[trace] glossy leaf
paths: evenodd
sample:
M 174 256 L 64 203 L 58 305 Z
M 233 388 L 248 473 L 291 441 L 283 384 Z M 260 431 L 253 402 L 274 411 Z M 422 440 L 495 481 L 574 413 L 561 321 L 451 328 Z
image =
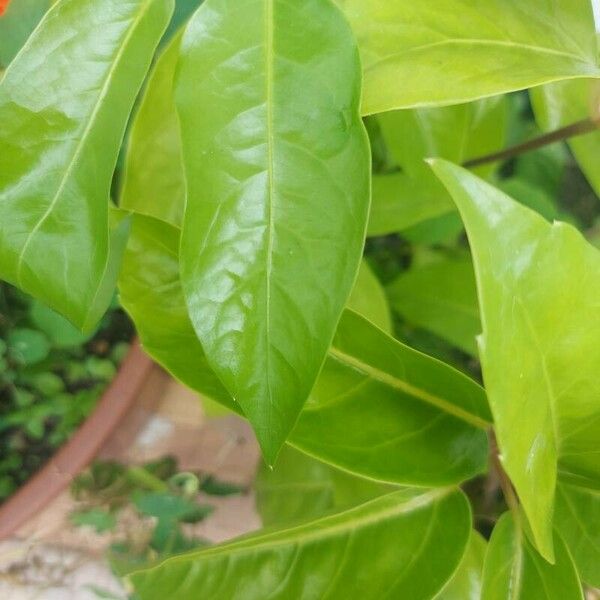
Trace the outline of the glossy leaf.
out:
M 475 531 L 473 531 L 465 554 L 456 572 L 452 578 L 444 588 L 435 598 L 435 600 L 481 600 L 482 583 L 484 560 L 486 552 L 486 542 L 482 536 Z
M 393 309 L 409 322 L 436 334 L 470 354 L 476 355 L 475 337 L 481 332 L 475 278 L 470 258 L 442 258 L 422 267 L 414 267 L 401 275 L 388 286 L 387 290 Z
M 505 513 L 496 524 L 489 543 L 484 566 L 483 589 L 481 600 L 584 600 L 576 570 L 566 546 L 560 537 L 555 536 L 556 564 L 550 564 L 540 556 L 517 525 L 509 513 Z
M 434 161 L 434 170 L 448 188 L 459 208 L 467 229 L 475 265 L 483 329 L 480 350 L 484 379 L 492 410 L 503 464 L 515 486 L 531 526 L 536 544 L 545 557 L 552 559 L 552 517 L 558 466 L 563 476 L 585 481 L 600 481 L 597 441 L 600 437 L 600 382 L 597 377 L 600 366 L 597 329 L 589 325 L 600 320 L 600 253 L 571 226 L 558 222 L 551 225 L 540 216 L 461 168 L 442 161 Z
M 290 438 L 292 444 L 324 461 L 364 477 L 408 485 L 444 485 L 465 480 L 485 470 L 487 462 L 487 442 L 484 430 L 491 419 L 483 390 L 468 378 L 447 366 L 399 343 L 358 315 L 347 310 L 338 329 L 335 347 L 326 362 L 314 392 Z M 187 313 L 178 277 L 177 250 L 178 231 L 168 224 L 136 214 L 120 283 L 121 301 L 133 318 L 145 349 L 167 369 L 187 385 L 239 412 L 241 408 L 231 400 L 208 365 Z
M 188 194 L 181 243 L 181 278 L 192 321 L 212 366 L 253 425 L 267 462 L 272 463 L 294 424 L 320 370 L 337 323 L 352 286 L 360 262 L 369 207 L 369 152 L 367 135 L 359 115 L 361 83 L 359 59 L 355 41 L 344 17 L 334 5 L 320 0 L 291 3 L 280 0 L 207 0 L 192 19 L 182 44 L 176 99 L 181 125 Z
M 600 588 L 600 491 L 587 489 L 571 485 L 560 483 L 557 489 L 557 493 L 555 519 L 556 527 L 567 545 L 583 581 L 593 587 Z
M 589 0 L 474 0 L 467 3 L 460 0 L 430 0 L 426 2 L 375 0 L 336 0 L 349 19 L 358 39 L 364 71 L 363 115 L 397 109 L 421 106 L 456 104 L 563 79 L 599 76 L 592 9 Z
M 145 92 L 132 125 L 128 146 L 126 165 L 120 203 L 121 208 L 160 219 L 180 227 L 185 203 L 185 183 L 179 126 L 173 93 L 175 70 L 178 62 L 182 33 L 176 34 L 157 61 L 148 80 Z
M 135 214 L 133 218 L 130 236 L 124 257 L 119 282 L 120 301 L 133 320 L 144 349 L 174 376 L 188 386 L 236 411 L 239 409 L 210 367 L 190 322 L 179 278 L 179 230 L 165 222 L 149 217 Z
M 48 304 L 83 329 L 91 329 L 108 306 L 113 294 L 122 242 L 109 238 L 109 190 L 117 155 L 130 109 L 150 63 L 154 49 L 168 22 L 172 8 L 172 0 L 62 0 L 51 9 L 17 58 L 12 62 L 0 86 L 0 276 Z M 121 237 L 122 229 L 117 227 L 116 235 Z
M 369 266 L 366 260 L 363 260 L 360 266 L 355 284 L 347 303 L 347 308 L 351 309 L 355 312 L 359 313 L 388 334 L 392 335 L 392 323 L 390 310 L 385 292 L 379 281 Z
M 485 431 L 490 419 L 484 393 L 473 381 L 446 365 L 416 351 L 388 336 L 354 313 L 346 311 L 341 319 L 328 359 L 290 440 L 293 445 L 338 467 L 379 480 L 409 485 L 443 485 L 470 478 L 486 469 L 487 441 Z
M 430 599 L 452 575 L 462 557 L 469 538 L 470 514 L 468 503 L 460 492 L 440 491 L 420 493 L 402 491 L 383 496 L 356 508 L 288 529 L 254 534 L 212 548 L 183 555 L 166 561 L 154 568 L 132 574 L 130 578 L 141 600 L 215 598 L 219 597 L 234 600 L 263 600 L 267 598 L 344 598 L 379 599 L 385 596 L 415 600 Z
M 52 3 L 52 0 L 11 0 L 6 8 L 5 12 L 0 11 L 0 70 L 7 67 L 26 41 Z
M 255 486 L 257 508 L 264 526 L 279 525 L 319 517 L 335 509 L 347 509 L 394 490 L 391 486 L 354 476 L 315 459 L 289 446 L 285 446 L 280 454 L 277 464 L 272 470 L 264 464 L 258 473 Z
M 543 130 L 550 131 L 589 117 L 600 118 L 600 82 L 596 80 L 580 80 L 576 81 L 561 82 L 545 86 L 532 91 L 531 98 L 537 122 Z M 598 157 L 600 153 L 600 132 L 595 132 L 586 135 L 573 137 L 569 140 L 569 144 L 583 172 L 598 195 L 600 195 L 600 171 L 598 167 Z

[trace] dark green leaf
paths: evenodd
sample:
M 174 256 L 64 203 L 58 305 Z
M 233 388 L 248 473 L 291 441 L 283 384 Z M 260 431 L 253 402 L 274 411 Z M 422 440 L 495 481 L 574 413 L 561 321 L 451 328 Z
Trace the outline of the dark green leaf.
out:
M 315 0 L 292 3 L 281 0 L 206 0 L 188 26 L 182 44 L 175 98 L 181 123 L 187 195 L 181 245 L 181 278 L 191 318 L 209 361 L 254 428 L 267 461 L 273 463 L 314 384 L 358 270 L 369 208 L 369 152 L 367 135 L 359 115 L 361 76 L 356 43 L 343 15 L 332 3 Z
M 14 360 L 27 365 L 35 364 L 43 360 L 48 356 L 50 349 L 50 344 L 46 336 L 42 333 L 35 330 L 23 328 L 15 328 L 10 331 L 7 337 L 8 350 Z

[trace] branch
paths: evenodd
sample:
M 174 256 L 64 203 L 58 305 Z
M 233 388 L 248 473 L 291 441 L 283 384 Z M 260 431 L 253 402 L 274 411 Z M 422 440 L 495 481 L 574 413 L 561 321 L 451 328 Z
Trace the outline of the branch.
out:
M 523 143 L 509 147 L 497 152 L 467 160 L 462 164 L 466 169 L 501 160 L 505 160 L 529 151 L 531 151 L 547 145 L 573 137 L 593 132 L 600 128 L 600 117 L 596 118 L 587 118 L 535 138 Z

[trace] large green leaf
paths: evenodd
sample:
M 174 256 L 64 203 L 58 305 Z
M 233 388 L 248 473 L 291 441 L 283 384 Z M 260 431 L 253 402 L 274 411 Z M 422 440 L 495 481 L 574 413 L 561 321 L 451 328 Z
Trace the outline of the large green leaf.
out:
M 600 491 L 587 489 L 563 483 L 559 483 L 557 490 L 556 511 L 555 517 L 556 527 L 569 548 L 582 579 L 590 585 L 600 589 Z
M 264 526 L 279 525 L 318 517 L 335 509 L 346 509 L 394 490 L 390 486 L 352 475 L 313 458 L 289 446 L 283 447 L 274 470 L 262 464 L 255 483 L 256 500 L 257 508 Z
M 470 478 L 486 469 L 487 441 L 485 431 L 490 419 L 484 393 L 473 381 L 447 365 L 416 351 L 386 335 L 355 313 L 346 310 L 341 320 L 324 368 L 292 434 L 290 442 L 302 450 L 346 470 L 380 480 L 410 485 L 443 485 Z
M 381 497 L 353 509 L 288 529 L 260 532 L 222 545 L 170 559 L 154 568 L 132 574 L 130 578 L 141 600 L 220 598 L 233 600 L 357 598 L 379 600 L 384 597 L 423 600 L 431 598 L 453 574 L 463 556 L 470 534 L 470 512 L 468 503 L 462 493 L 444 489 L 432 492 L 399 491 Z
M 188 194 L 181 243 L 181 278 L 192 321 L 210 362 L 253 426 L 267 461 L 272 463 L 294 424 L 320 370 L 338 320 L 352 286 L 360 262 L 369 207 L 370 156 L 367 135 L 359 115 L 361 73 L 356 43 L 343 15 L 332 3 L 315 0 L 293 3 L 282 0 L 207 0 L 192 19 L 183 38 L 176 96 L 181 125 Z
M 537 122 L 543 130 L 551 131 L 589 117 L 600 118 L 600 82 L 596 80 L 580 80 L 555 83 L 532 90 L 531 97 Z M 600 132 L 595 132 L 586 135 L 573 137 L 569 140 L 569 144 L 582 170 L 598 195 L 600 195 L 600 170 L 598 166 L 598 157 L 600 153 Z
M 7 67 L 26 41 L 52 3 L 52 0 L 11 0 L 9 3 L 5 13 L 0 17 L 0 70 Z
M 455 104 L 563 79 L 599 76 L 592 10 L 590 0 L 465 0 L 432 0 L 417 2 L 406 0 L 336 0 L 348 17 L 358 39 L 364 70 L 363 114 L 420 106 Z
M 555 535 L 556 561 L 553 565 L 544 560 L 527 540 L 524 534 L 509 513 L 505 513 L 496 524 L 489 543 L 484 566 L 483 589 L 482 600 L 584 600 L 576 570 L 570 555 L 564 543 L 559 537 Z
M 461 168 L 443 161 L 434 161 L 434 170 L 448 188 L 459 208 L 467 229 L 475 266 L 483 328 L 480 350 L 484 379 L 492 410 L 503 464 L 516 488 L 531 526 L 536 544 L 545 557 L 552 559 L 552 517 L 558 466 L 563 477 L 592 482 L 600 481 L 598 442 L 600 438 L 600 357 L 596 324 L 600 319 L 600 253 L 571 226 L 558 222 L 551 225 L 535 212 L 515 202 L 498 190 Z
M 175 35 L 163 53 L 158 59 L 148 80 L 146 89 L 133 122 L 129 139 L 125 173 L 120 202 L 122 208 L 160 219 L 181 227 L 185 198 L 185 187 L 179 127 L 173 94 L 175 70 L 178 62 L 182 33 Z
M 482 581 L 484 561 L 487 544 L 483 537 L 473 530 L 467 550 L 456 572 L 452 578 L 439 594 L 435 598 L 435 600 L 481 600 Z
M 476 336 L 481 332 L 481 328 L 477 300 L 477 292 L 473 268 L 470 258 L 451 257 L 442 258 L 426 265 L 414 267 L 397 278 L 388 286 L 387 290 L 392 307 L 409 322 L 436 334 L 470 354 L 476 355 Z
M 151 61 L 155 47 L 167 24 L 173 7 L 171 0 L 63 0 L 50 10 L 24 48 L 10 66 L 0 84 L 0 155 L 3 159 L 0 174 L 0 276 L 43 301 L 84 329 L 90 329 L 108 306 L 112 297 L 122 243 L 109 239 L 109 191 L 116 159 L 130 109 Z
M 381 284 L 365 260 L 364 259 L 360 266 L 355 284 L 347 303 L 347 307 L 367 318 L 371 322 L 387 333 L 392 334 L 392 322 L 390 310 L 385 292 Z
M 362 476 L 407 485 L 444 485 L 465 480 L 485 470 L 487 458 L 486 428 L 491 419 L 483 390 L 468 378 L 447 366 L 399 343 L 358 315 L 347 311 L 341 320 L 334 348 L 325 364 L 314 393 L 291 436 L 292 444 L 322 460 Z M 135 215 L 129 244 L 124 260 L 120 289 L 122 303 L 133 318 L 145 349 L 179 379 L 194 389 L 240 412 L 208 365 L 188 316 L 178 276 L 177 252 L 179 231 L 168 224 L 142 215 Z

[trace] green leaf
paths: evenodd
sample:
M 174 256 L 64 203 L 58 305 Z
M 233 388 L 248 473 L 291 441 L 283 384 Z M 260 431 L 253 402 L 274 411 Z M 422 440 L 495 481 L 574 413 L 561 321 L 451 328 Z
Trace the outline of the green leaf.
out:
M 4 158 L 0 178 L 0 276 L 36 297 L 63 314 L 82 329 L 90 330 L 108 306 L 113 294 L 122 242 L 109 239 L 109 191 L 116 159 L 130 109 L 151 61 L 154 49 L 167 24 L 173 7 L 171 0 L 61 0 L 47 14 L 20 54 L 11 64 L 0 83 L 0 153 Z M 117 227 L 114 235 L 122 237 L 123 228 Z
M 72 513 L 69 518 L 72 524 L 79 527 L 86 526 L 93 528 L 98 533 L 102 533 L 113 530 L 116 525 L 116 518 L 114 514 L 101 508 L 90 508 L 92 509 Z
M 567 545 L 583 581 L 593 587 L 600 588 L 600 492 L 563 483 L 559 483 L 557 491 L 555 518 L 556 527 Z
M 326 362 L 313 394 L 291 435 L 291 443 L 306 452 L 346 470 L 369 478 L 409 485 L 444 485 L 468 479 L 485 470 L 487 462 L 487 442 L 484 430 L 491 420 L 483 390 L 471 380 L 448 366 L 402 345 L 358 315 L 346 310 L 339 326 L 334 348 Z M 136 214 L 128 249 L 125 256 L 120 287 L 122 303 L 135 322 L 144 347 L 157 361 L 187 385 L 238 412 L 242 412 L 227 394 L 208 365 L 187 313 L 178 276 L 177 249 L 178 233 L 176 227 Z
M 470 509 L 465 497 L 459 492 L 440 490 L 417 495 L 413 492 L 399 491 L 379 498 L 353 509 L 288 529 L 254 534 L 212 548 L 190 553 L 166 561 L 154 568 L 132 574 L 130 578 L 141 600 L 214 598 L 219 597 L 234 600 L 263 600 L 268 597 L 279 598 L 344 598 L 379 599 L 385 596 L 421 600 L 431 598 L 453 574 L 461 559 L 468 541 L 470 529 Z
M 292 434 L 290 443 L 309 454 L 351 472 L 383 481 L 408 485 L 445 485 L 468 479 L 486 470 L 487 465 L 487 440 L 485 430 L 491 420 L 483 390 L 470 379 L 447 365 L 416 351 L 386 335 L 357 314 L 347 310 L 342 317 L 325 366 Z
M 358 39 L 364 71 L 363 115 L 403 108 L 432 105 L 451 105 L 564 79 L 599 76 L 593 14 L 590 0 L 481 0 L 430 0 L 423 2 L 376 0 L 337 0 L 338 5 L 344 10 Z
M 456 572 L 453 577 L 439 594 L 435 596 L 435 600 L 481 600 L 482 583 L 484 560 L 486 552 L 486 542 L 482 536 L 476 531 L 472 531 L 471 536 L 467 550 Z
M 360 264 L 369 207 L 370 156 L 367 135 L 359 115 L 361 72 L 355 41 L 344 17 L 333 4 L 319 0 L 292 3 L 282 0 L 250 0 L 241 4 L 232 0 L 206 0 L 188 26 L 182 44 L 175 98 L 180 118 L 188 194 L 181 241 L 181 279 L 193 323 L 209 361 L 254 428 L 267 462 L 273 463 L 314 384 Z
M 7 67 L 26 41 L 52 3 L 52 0 L 11 0 L 5 12 L 0 19 L 0 69 Z
M 498 96 L 473 102 L 452 106 L 393 111 L 382 114 L 378 116 L 385 141 L 395 160 L 405 172 L 414 177 L 433 176 L 422 159 L 436 157 L 444 158 L 459 164 L 467 160 L 494 152 L 501 149 L 505 143 L 508 109 L 506 96 Z M 488 176 L 494 169 L 494 164 L 478 167 L 476 172 L 482 176 Z M 444 187 L 434 178 L 435 183 L 447 198 L 447 193 Z
M 365 260 L 363 260 L 360 266 L 354 287 L 347 302 L 347 307 L 360 314 L 387 333 L 392 334 L 393 329 L 390 310 L 385 292 L 379 281 Z
M 541 128 L 545 131 L 551 131 L 589 117 L 599 117 L 600 82 L 596 80 L 577 80 L 557 83 L 545 86 L 531 91 L 531 99 L 536 119 Z M 586 135 L 573 137 L 568 141 L 578 163 L 596 193 L 600 196 L 600 172 L 598 168 L 598 156 L 600 152 L 600 132 L 594 132 Z
M 423 159 L 431 157 L 441 157 L 460 163 L 468 159 L 498 150 L 504 146 L 507 117 L 507 101 L 503 96 L 455 106 L 395 111 L 382 114 L 378 118 L 385 141 L 401 172 L 375 176 L 373 182 L 373 198 L 368 231 L 368 235 L 380 235 L 403 230 L 429 219 L 454 211 L 455 207 L 444 187 L 429 170 Z M 491 165 L 476 170 L 483 175 L 489 175 L 495 168 Z
M 124 179 L 119 207 L 166 221 L 177 226 L 181 226 L 185 197 L 185 184 L 179 127 L 173 94 L 174 78 L 179 55 L 182 33 L 176 34 L 157 61 L 148 79 L 147 86 L 132 125 L 129 139 Z
M 139 512 L 145 515 L 169 521 L 183 521 L 187 522 L 190 518 L 194 521 L 201 520 L 210 514 L 214 509 L 210 506 L 200 505 L 193 501 L 180 496 L 163 492 L 136 492 L 132 498 L 133 504 Z
M 473 356 L 477 354 L 475 339 L 481 330 L 477 298 L 477 292 L 473 268 L 470 258 L 451 257 L 442 257 L 432 263 L 412 268 L 395 279 L 386 289 L 393 309 L 409 322 L 434 333 Z
M 238 412 L 240 408 L 234 402 L 208 364 L 203 350 L 191 324 L 180 283 L 178 254 L 180 233 L 178 229 L 164 222 L 141 215 L 134 215 L 130 236 L 124 257 L 119 283 L 121 304 L 134 321 L 144 349 L 176 378 L 188 386 Z
M 344 509 L 352 507 L 392 491 L 390 486 L 365 479 L 356 477 L 315 459 L 289 446 L 284 446 L 273 470 L 264 464 L 259 471 L 255 484 L 256 500 L 257 508 L 264 526 L 280 525 L 319 517 L 333 509 Z
M 558 466 L 563 477 L 592 482 L 600 482 L 600 465 L 597 442 L 600 437 L 600 382 L 597 376 L 600 366 L 597 329 L 590 325 L 600 320 L 600 253 L 571 226 L 558 222 L 551 225 L 540 216 L 459 167 L 443 161 L 433 161 L 433 169 L 448 188 L 458 206 L 466 226 L 475 265 L 483 329 L 480 352 L 485 384 L 491 406 L 503 464 L 515 486 L 530 524 L 536 545 L 547 559 L 552 559 L 552 517 Z
M 38 301 L 34 301 L 31 306 L 29 315 L 32 322 L 38 329 L 45 333 L 55 347 L 60 348 L 68 348 L 81 345 L 88 341 L 92 337 L 93 333 L 84 334 L 58 313 Z
M 528 541 L 509 513 L 505 513 L 496 524 L 489 543 L 484 566 L 483 587 L 482 600 L 567 600 L 583 600 L 583 595 L 577 574 L 570 555 L 561 537 L 555 536 L 556 564 L 551 564 L 545 561 Z
M 15 328 L 8 333 L 7 342 L 10 355 L 15 360 L 26 365 L 31 365 L 39 362 L 43 360 L 48 356 L 50 349 L 50 345 L 46 336 L 42 333 L 35 330 L 24 328 Z

